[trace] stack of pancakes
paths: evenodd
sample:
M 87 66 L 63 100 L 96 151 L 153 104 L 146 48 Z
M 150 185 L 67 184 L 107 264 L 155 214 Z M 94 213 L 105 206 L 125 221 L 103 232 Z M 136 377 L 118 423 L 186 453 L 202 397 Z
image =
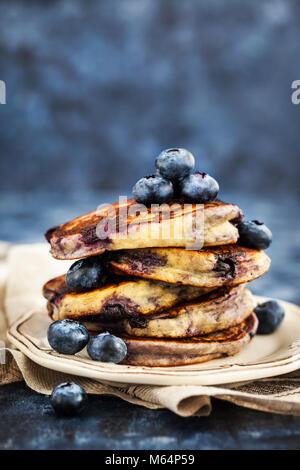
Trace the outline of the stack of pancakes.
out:
M 191 232 L 180 238 L 171 235 L 167 238 L 158 235 L 165 222 L 164 216 L 154 217 L 151 210 L 139 217 L 132 216 L 124 222 L 121 212 L 125 209 L 130 213 L 130 207 L 136 203 L 132 200 L 114 204 L 114 220 L 118 236 L 101 238 L 97 234 L 97 229 L 104 216 L 105 210 L 89 213 L 48 231 L 46 237 L 50 244 L 52 256 L 59 259 L 75 259 L 98 255 L 100 263 L 105 260 L 107 271 L 105 285 L 93 290 L 77 293 L 69 289 L 63 275 L 45 284 L 43 292 L 48 302 L 49 312 L 53 320 L 68 318 L 83 322 L 92 334 L 108 331 L 121 337 L 127 344 L 128 353 L 123 363 L 134 365 L 161 366 L 180 365 L 198 363 L 223 356 L 235 355 L 255 334 L 257 327 L 252 295 L 245 285 L 268 271 L 271 259 L 262 251 L 244 247 L 238 244 L 238 231 L 235 224 L 242 220 L 242 213 L 238 206 L 217 201 L 206 204 L 202 207 L 204 224 L 203 237 L 203 248 L 198 250 L 185 248 L 193 241 Z M 177 201 L 170 223 L 176 224 L 183 215 L 183 203 Z M 150 218 L 159 230 L 149 230 Z M 197 212 L 198 205 L 191 205 L 191 212 Z

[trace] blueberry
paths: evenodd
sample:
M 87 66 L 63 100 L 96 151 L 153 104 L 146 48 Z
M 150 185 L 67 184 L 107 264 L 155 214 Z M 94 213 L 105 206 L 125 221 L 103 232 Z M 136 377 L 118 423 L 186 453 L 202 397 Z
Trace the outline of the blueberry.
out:
M 193 169 L 195 164 L 195 160 L 193 155 L 187 150 L 182 148 L 174 148 L 165 150 L 156 158 L 155 165 L 158 171 L 163 177 L 167 179 L 174 180 L 181 179 L 189 175 Z
M 66 283 L 69 288 L 74 291 L 77 292 L 87 291 L 101 286 L 105 279 L 105 266 L 103 261 L 100 256 L 93 256 L 79 260 L 72 264 L 67 273 L 66 278 Z
M 54 322 L 50 325 L 48 329 L 47 336 L 49 343 L 53 349 L 59 353 L 73 355 L 80 351 L 88 344 L 89 336 L 87 328 L 79 322 L 67 319 L 63 319 Z
M 197 171 L 193 174 L 183 179 L 180 183 L 180 192 L 182 197 L 187 201 L 197 203 L 207 203 L 216 199 L 219 191 L 219 186 L 216 180 L 207 174 L 203 173 Z
M 258 305 L 254 310 L 255 313 L 258 318 L 259 322 L 259 326 L 257 332 L 259 334 L 270 334 L 276 331 L 276 330 L 282 322 L 285 314 L 284 310 L 280 304 L 276 300 L 271 300 Z
M 126 344 L 122 339 L 110 334 L 106 332 L 93 337 L 90 340 L 87 347 L 87 351 L 90 357 L 94 360 L 104 362 L 108 362 L 119 363 L 126 357 L 127 353 L 127 348 Z
M 133 195 L 137 202 L 149 205 L 152 203 L 166 203 L 170 201 L 173 197 L 174 194 L 173 183 L 157 174 L 155 174 L 140 179 L 134 186 L 132 191 Z
M 50 397 L 50 401 L 55 411 L 59 414 L 67 416 L 72 416 L 78 414 L 83 411 L 87 404 L 88 398 L 87 394 L 83 388 L 73 382 L 69 382 L 67 383 L 62 383 L 55 388 L 52 393 Z
M 254 220 L 252 221 L 244 221 L 237 225 L 239 233 L 239 240 L 238 242 L 240 245 L 256 249 L 265 249 L 269 247 L 272 241 L 272 233 L 268 227 L 264 223 Z

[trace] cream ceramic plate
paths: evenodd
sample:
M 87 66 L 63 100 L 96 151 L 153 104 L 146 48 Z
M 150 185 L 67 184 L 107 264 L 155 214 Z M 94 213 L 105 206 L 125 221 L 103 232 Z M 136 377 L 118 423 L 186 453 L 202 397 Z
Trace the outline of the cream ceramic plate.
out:
M 245 381 L 278 375 L 294 371 L 300 367 L 300 307 L 287 302 L 281 301 L 286 313 L 284 321 L 275 334 L 263 336 L 257 336 L 236 356 L 214 360 L 201 364 L 176 367 L 141 367 L 101 363 L 90 360 L 85 350 L 74 356 L 60 355 L 50 348 L 46 338 L 46 333 L 50 320 L 46 312 L 30 312 L 19 319 L 11 328 L 8 334 L 9 338 L 14 345 L 33 361 L 44 367 L 67 373 L 109 382 L 161 385 L 176 385 L 187 384 L 210 385 Z M 260 302 L 267 299 L 256 297 L 256 301 Z

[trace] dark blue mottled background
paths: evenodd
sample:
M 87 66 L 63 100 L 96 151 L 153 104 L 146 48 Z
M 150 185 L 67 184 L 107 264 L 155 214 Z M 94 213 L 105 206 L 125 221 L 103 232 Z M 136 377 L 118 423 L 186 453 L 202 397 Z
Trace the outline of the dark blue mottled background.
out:
M 88 189 L 97 190 L 127 188 L 142 174 L 153 171 L 153 157 L 163 148 L 173 146 L 188 147 L 199 159 L 199 166 L 215 175 L 226 189 L 265 190 L 270 196 L 277 190 L 299 191 L 300 108 L 291 104 L 291 82 L 300 77 L 299 2 L 275 0 L 243 2 L 234 0 L 214 0 L 210 2 L 170 0 L 123 0 L 105 1 L 65 0 L 49 2 L 2 0 L 0 4 L 0 75 L 7 85 L 7 105 L 1 107 L 1 190 L 62 190 L 67 192 Z
M 0 77 L 7 85 L 7 105 L 0 105 L 0 238 L 13 241 L 38 241 L 48 227 L 93 209 L 100 203 L 127 193 L 138 178 L 153 171 L 155 157 L 164 147 L 185 146 L 195 154 L 199 168 L 214 175 L 220 181 L 222 198 L 240 204 L 248 217 L 264 220 L 274 231 L 274 243 L 270 251 L 273 261 L 272 272 L 254 284 L 256 291 L 300 302 L 299 284 L 300 236 L 299 206 L 300 148 L 300 107 L 291 103 L 291 82 L 300 78 L 300 43 L 299 39 L 300 3 L 293 0 L 272 0 L 244 2 L 235 0 L 213 0 L 209 2 L 190 0 L 87 0 L 28 1 L 2 0 L 0 4 Z

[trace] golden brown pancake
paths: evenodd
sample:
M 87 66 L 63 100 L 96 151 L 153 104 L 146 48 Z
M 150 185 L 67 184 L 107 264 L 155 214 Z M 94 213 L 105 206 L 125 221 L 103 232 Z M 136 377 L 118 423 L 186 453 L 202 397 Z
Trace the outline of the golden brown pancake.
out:
M 112 256 L 111 266 L 119 273 L 130 275 L 172 283 L 216 288 L 225 285 L 235 285 L 251 281 L 261 276 L 267 272 L 270 266 L 270 259 L 263 251 L 247 248 L 234 244 L 230 245 L 208 248 L 204 248 L 199 251 L 195 251 L 178 248 L 149 248 L 116 252 Z
M 170 284 L 162 282 L 135 278 L 131 281 L 123 277 L 119 279 L 118 283 L 109 284 L 97 289 L 88 292 L 78 293 L 72 292 L 67 286 L 65 280 L 65 274 L 49 281 L 44 285 L 43 292 L 44 297 L 48 300 L 48 308 L 51 315 L 54 320 L 65 318 L 74 319 L 98 315 L 104 318 L 110 318 L 117 319 L 127 317 L 132 319 L 153 314 L 160 311 L 170 308 L 182 302 L 191 300 L 197 298 L 212 289 Z
M 207 246 L 228 244 L 236 242 L 238 238 L 238 230 L 231 222 L 241 220 L 243 214 L 237 205 L 216 201 L 203 205 L 190 204 L 187 209 L 183 201 L 174 201 L 168 205 L 159 206 L 151 212 L 150 208 L 136 212 L 132 212 L 137 203 L 133 198 L 123 203 L 116 203 L 109 206 L 105 206 L 93 212 L 83 215 L 64 224 L 48 230 L 46 237 L 51 246 L 51 252 L 54 257 L 60 259 L 74 259 L 86 257 L 109 251 L 150 247 L 167 247 L 171 246 L 184 247 L 193 243 L 201 230 L 195 230 L 195 220 L 201 219 L 203 232 L 198 242 Z M 183 222 L 183 214 L 187 217 L 189 213 L 192 217 L 185 219 L 189 221 L 186 226 Z M 173 211 L 169 210 L 172 205 Z
M 222 331 L 201 336 L 196 336 L 191 338 L 171 339 L 164 338 L 162 339 L 141 337 L 141 338 L 125 335 L 119 336 L 126 342 L 128 353 L 122 364 L 157 367 L 166 366 L 177 366 L 200 363 L 226 356 L 231 356 L 237 354 L 244 346 L 248 344 L 256 332 L 258 324 L 255 314 L 251 313 L 244 321 L 237 325 L 228 329 Z
M 196 300 L 194 300 L 149 316 L 142 321 L 134 323 L 130 319 L 126 318 L 115 321 L 101 320 L 101 316 L 95 317 L 92 321 L 86 320 L 82 321 L 90 331 L 108 331 L 118 333 L 125 333 L 131 336 L 165 338 L 171 338 L 190 337 L 202 335 L 229 328 L 242 322 L 253 311 L 254 305 L 252 294 L 242 286 L 238 286 L 230 289 L 221 288 Z

